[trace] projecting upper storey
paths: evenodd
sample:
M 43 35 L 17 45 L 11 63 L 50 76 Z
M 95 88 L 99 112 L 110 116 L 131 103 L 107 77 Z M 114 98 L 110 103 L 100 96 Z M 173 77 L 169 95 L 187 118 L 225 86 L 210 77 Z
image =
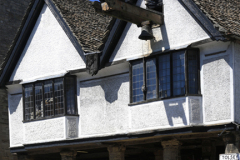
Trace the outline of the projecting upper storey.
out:
M 109 29 L 109 34 L 106 38 L 101 53 L 87 53 L 83 44 L 92 38 L 89 49 L 96 40 L 95 34 L 90 35 L 91 31 L 83 27 L 84 23 L 89 24 L 92 19 L 96 23 L 92 26 L 98 28 L 97 15 L 93 9 L 88 12 L 87 7 L 91 7 L 87 1 L 63 1 L 62 7 L 60 1 L 47 0 L 36 2 L 29 18 L 34 15 L 36 19 L 31 31 L 25 30 L 30 35 L 24 45 L 16 47 L 5 71 L 12 69 L 11 75 L 4 75 L 1 79 L 7 79 L 8 83 L 2 83 L 8 88 L 10 135 L 10 142 L 12 150 L 20 147 L 22 151 L 26 149 L 31 150 L 33 146 L 51 142 L 62 143 L 68 142 L 73 144 L 80 139 L 82 144 L 89 143 L 94 138 L 104 141 L 103 137 L 113 138 L 119 136 L 124 139 L 128 138 L 135 134 L 139 135 L 151 132 L 157 134 L 167 130 L 176 130 L 183 129 L 193 133 L 192 125 L 204 132 L 214 126 L 240 122 L 237 114 L 240 102 L 236 96 L 239 92 L 238 75 L 240 67 L 239 60 L 240 46 L 238 41 L 228 41 L 226 36 L 215 30 L 212 23 L 201 11 L 193 1 L 162 0 L 163 24 L 150 26 L 151 34 L 155 37 L 151 40 L 143 41 L 138 38 L 142 31 L 140 26 L 115 19 L 111 29 L 99 19 L 100 29 Z M 137 0 L 136 6 L 147 10 L 143 0 Z M 85 66 L 89 66 L 88 72 L 97 74 L 93 76 L 88 74 Z M 112 22 L 112 18 L 106 17 L 105 23 Z M 80 7 L 71 9 L 75 5 Z M 93 16 L 97 16 L 89 20 L 88 18 Z M 22 51 L 17 49 L 22 47 Z

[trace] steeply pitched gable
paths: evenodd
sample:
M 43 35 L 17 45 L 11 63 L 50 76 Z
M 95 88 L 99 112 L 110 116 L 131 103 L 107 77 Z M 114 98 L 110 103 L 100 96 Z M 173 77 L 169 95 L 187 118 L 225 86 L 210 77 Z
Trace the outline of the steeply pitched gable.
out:
M 113 18 L 96 14 L 92 6 L 90 1 L 86 0 L 71 1 L 63 0 L 33 0 L 32 4 L 29 8 L 29 14 L 26 14 L 26 18 L 25 21 L 22 21 L 22 28 L 18 32 L 19 37 L 17 37 L 9 53 L 9 58 L 6 62 L 3 69 L 2 68 L 3 73 L 0 78 L 1 86 L 3 86 L 9 80 L 10 76 L 14 69 L 17 62 L 20 57 L 23 50 L 34 26 L 38 16 L 44 3 L 48 4 L 55 16 L 72 42 L 75 47 L 78 51 L 84 60 L 83 53 L 99 53 L 103 50 L 105 42 L 108 38 L 111 28 L 116 20 Z
M 85 68 L 85 64 L 84 61 L 64 31 L 47 5 L 45 4 L 40 14 L 24 49 L 12 75 L 10 81 L 22 80 L 25 82 L 30 80 L 42 78 L 51 76 L 55 76 L 68 71 L 83 68 Z

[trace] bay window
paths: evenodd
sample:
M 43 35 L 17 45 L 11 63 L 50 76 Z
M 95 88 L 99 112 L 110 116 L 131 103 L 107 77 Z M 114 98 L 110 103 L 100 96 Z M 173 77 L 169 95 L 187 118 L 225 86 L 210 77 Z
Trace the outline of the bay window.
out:
M 130 103 L 137 103 L 152 100 L 162 99 L 181 96 L 194 95 L 200 95 L 200 78 L 199 74 L 200 70 L 199 57 L 199 49 L 184 49 L 186 50 L 181 50 L 153 56 L 130 62 L 130 97 Z
M 23 92 L 24 120 L 27 121 L 38 119 L 48 118 L 65 115 L 75 115 L 77 114 L 76 103 L 76 78 L 73 76 L 67 76 L 69 77 L 65 77 L 42 81 L 23 85 Z

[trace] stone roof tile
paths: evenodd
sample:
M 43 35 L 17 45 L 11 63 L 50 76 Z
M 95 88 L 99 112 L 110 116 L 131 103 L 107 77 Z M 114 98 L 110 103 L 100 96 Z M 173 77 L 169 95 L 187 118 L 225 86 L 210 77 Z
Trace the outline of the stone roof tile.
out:
M 65 21 L 68 25 L 74 34 L 85 53 L 98 52 L 102 51 L 105 43 L 112 27 L 114 23 L 114 19 L 111 17 L 105 15 L 99 14 L 96 13 L 95 10 L 92 6 L 92 2 L 88 0 L 53 0 L 53 1 L 60 12 Z
M 214 24 L 215 27 L 221 32 L 225 34 L 226 35 L 232 34 L 238 36 L 240 36 L 240 1 L 238 0 L 193 0 L 199 7 L 207 16 Z

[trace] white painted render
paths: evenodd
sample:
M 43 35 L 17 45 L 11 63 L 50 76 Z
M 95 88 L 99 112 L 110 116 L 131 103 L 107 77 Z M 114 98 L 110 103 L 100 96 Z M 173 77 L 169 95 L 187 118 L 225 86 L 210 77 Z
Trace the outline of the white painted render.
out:
M 18 62 L 12 75 L 9 81 L 20 80 L 27 81 L 43 77 L 56 75 L 61 73 L 65 73 L 68 70 L 72 70 L 81 68 L 85 68 L 85 64 L 77 51 L 54 16 L 49 9 L 46 4 L 43 8 L 34 28 L 24 50 L 19 61 Z
M 10 147 L 17 147 L 21 146 L 25 144 L 42 143 L 44 142 L 64 140 L 66 139 L 79 137 L 78 136 L 78 122 L 79 120 L 77 116 L 71 116 L 59 117 L 48 119 L 29 122 L 23 122 L 23 107 L 22 96 L 21 94 L 15 95 L 10 95 L 10 93 L 8 97 L 9 101 L 9 120 L 10 142 Z
M 194 96 L 177 98 L 166 100 L 158 101 L 142 104 L 132 106 L 128 106 L 129 102 L 129 74 L 118 75 L 99 79 L 80 82 L 80 111 L 79 131 L 80 129 L 79 138 L 80 138 L 118 134 L 140 132 L 144 132 L 154 130 L 164 130 L 172 128 L 186 127 L 192 125 L 202 125 L 203 118 L 202 117 L 202 108 L 201 97 Z
M 141 32 L 141 28 L 139 28 L 134 24 L 128 23 L 114 52 L 109 62 L 115 61 L 122 60 L 120 59 L 138 58 L 149 55 L 153 52 L 159 51 L 163 51 L 168 49 L 185 48 L 192 43 L 200 41 L 209 38 L 208 34 L 204 31 L 196 21 L 188 12 L 182 5 L 178 0 L 163 0 L 164 18 L 164 24 L 160 27 L 153 29 L 153 34 L 156 38 L 154 40 L 148 41 L 139 40 L 138 38 Z M 139 0 L 138 3 L 142 7 L 146 6 L 144 0 Z
M 78 116 L 61 117 L 23 123 L 23 105 L 21 91 L 22 85 L 18 84 L 8 86 L 9 100 L 10 142 L 10 147 L 14 147 L 29 144 L 56 141 L 76 138 L 101 137 L 110 135 L 134 133 L 139 132 L 148 132 L 154 130 L 166 130 L 177 128 L 189 127 L 199 125 L 215 125 L 227 123 L 234 121 L 240 122 L 236 113 L 240 110 L 240 101 L 233 95 L 239 92 L 238 74 L 240 67 L 240 45 L 232 42 L 212 42 L 196 46 L 200 49 L 201 81 L 201 92 L 202 96 L 194 96 L 174 98 L 166 100 L 157 101 L 131 106 L 129 106 L 129 69 L 128 62 L 123 63 L 104 68 L 95 76 L 91 76 L 87 73 L 77 73 L 77 90 Z M 23 79 L 24 82 L 45 77 L 59 74 L 73 69 L 86 67 L 84 63 L 58 23 L 47 7 L 45 6 L 23 53 L 21 57 L 10 80 L 16 80 Z M 115 61 L 127 58 L 136 57 L 140 57 L 151 52 L 169 48 L 173 49 L 205 39 L 209 38 L 208 36 L 182 6 L 177 0 L 164 0 L 164 6 L 165 24 L 160 28 L 153 29 L 157 42 L 150 42 L 137 40 L 141 30 L 134 25 L 128 25 L 110 61 Z M 206 56 L 208 54 L 224 51 L 214 55 Z M 143 5 L 142 1 L 140 0 L 139 4 Z
M 233 108 L 233 102 L 232 104 L 233 95 L 231 94 L 232 82 L 232 76 L 231 72 L 233 71 L 232 66 L 232 62 L 231 58 L 233 54 L 232 47 L 233 43 L 227 42 L 211 42 L 206 44 L 198 46 L 200 50 L 201 82 L 201 90 L 203 105 L 203 120 L 204 124 L 215 124 L 233 121 L 232 117 L 234 113 L 232 112 Z M 218 52 L 223 52 L 215 55 L 205 56 L 211 54 Z
M 22 121 L 23 121 L 23 110 L 22 95 L 20 94 L 16 95 L 9 95 L 8 98 L 9 116 L 9 129 L 10 135 L 9 133 L 10 141 L 10 145 L 11 147 L 22 146 L 24 143 L 24 125 Z
M 58 118 L 54 118 L 47 120 L 41 120 L 33 122 L 24 123 L 24 131 L 25 129 L 24 140 L 25 144 L 31 143 L 44 142 L 51 141 L 62 140 L 66 139 L 65 134 L 65 117 L 60 117 Z

